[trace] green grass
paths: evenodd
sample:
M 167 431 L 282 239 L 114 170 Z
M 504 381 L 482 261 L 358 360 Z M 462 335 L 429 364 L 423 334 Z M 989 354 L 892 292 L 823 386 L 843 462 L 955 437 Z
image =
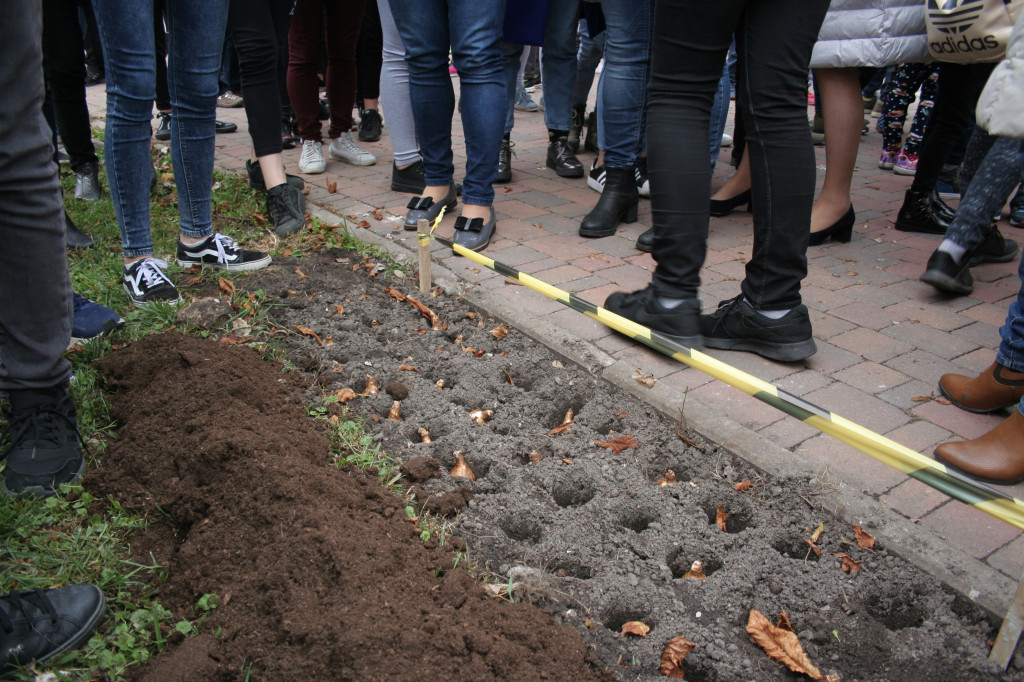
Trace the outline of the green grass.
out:
M 144 520 L 123 508 L 115 499 L 96 499 L 80 487 L 68 486 L 60 495 L 46 499 L 0 497 L 0 537 L 5 538 L 0 555 L 0 592 L 50 587 L 87 582 L 99 585 L 107 598 L 107 614 L 97 633 L 82 647 L 38 668 L 63 671 L 61 680 L 120 680 L 130 676 L 130 668 L 157 654 L 176 631 L 188 637 L 197 633 L 216 602 L 214 595 L 203 595 L 195 606 L 195 620 L 177 619 L 154 598 L 166 575 L 153 561 L 133 561 L 127 539 L 130 533 L 144 527 Z M 73 199 L 74 176 L 66 170 L 62 179 L 68 212 L 77 225 L 96 240 L 96 247 L 68 254 L 73 290 L 117 311 L 127 322 L 110 336 L 75 347 L 68 354 L 74 369 L 72 392 L 77 406 L 80 432 L 88 447 L 87 466 L 96 467 L 115 428 L 92 361 L 108 354 L 114 346 L 174 327 L 177 307 L 162 304 L 133 309 L 121 288 L 121 241 L 108 191 L 102 201 L 86 202 Z M 328 226 L 316 221 L 302 234 L 282 239 L 275 236 L 266 219 L 262 200 L 240 176 L 217 172 L 213 194 L 214 228 L 249 248 L 267 251 L 276 256 L 300 256 L 320 247 L 351 249 L 384 261 L 383 254 L 354 239 L 346 226 Z M 178 226 L 177 204 L 169 156 L 156 152 L 158 187 L 151 199 L 152 229 L 156 257 L 169 261 L 172 276 L 181 272 L 174 260 Z M 393 463 L 363 431 L 361 422 L 348 420 L 332 431 L 337 457 L 364 467 L 373 465 L 385 481 L 393 484 L 398 475 Z M 216 272 L 201 274 L 203 284 L 216 283 L 219 276 L 237 283 L 233 300 L 243 311 L 240 315 L 257 330 L 265 324 L 270 305 L 263 291 L 246 292 L 245 273 Z M 266 356 L 286 360 L 274 344 L 257 342 Z M 32 680 L 30 671 L 16 673 L 9 679 Z M 197 287 L 187 283 L 180 289 L 187 298 Z M 7 429 L 0 416 L 0 435 Z M 388 261 L 391 270 L 400 267 Z

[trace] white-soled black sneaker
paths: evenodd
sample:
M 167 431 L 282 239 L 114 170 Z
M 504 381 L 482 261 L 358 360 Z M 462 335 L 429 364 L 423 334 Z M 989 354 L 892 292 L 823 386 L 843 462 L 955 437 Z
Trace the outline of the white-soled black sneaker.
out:
M 267 253 L 245 250 L 236 245 L 232 238 L 216 232 L 203 241 L 193 245 L 186 245 L 179 241 L 177 247 L 177 261 L 180 266 L 188 268 L 194 265 L 217 268 L 232 271 L 244 271 L 261 269 L 268 266 L 273 261 Z
M 125 266 L 123 277 L 123 288 L 133 304 L 141 306 L 157 301 L 162 301 L 174 304 L 179 303 L 182 299 L 174 284 L 165 274 L 163 270 L 168 267 L 168 263 L 154 257 L 148 257 Z

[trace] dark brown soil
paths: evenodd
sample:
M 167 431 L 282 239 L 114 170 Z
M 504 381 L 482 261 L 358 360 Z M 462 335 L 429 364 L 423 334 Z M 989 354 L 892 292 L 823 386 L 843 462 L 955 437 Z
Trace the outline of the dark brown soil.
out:
M 243 680 L 251 665 L 252 679 L 379 680 L 586 680 L 610 673 L 622 680 L 656 680 L 662 651 L 671 637 L 684 636 L 698 645 L 683 664 L 687 680 L 805 680 L 767 657 L 743 629 L 752 608 L 774 620 L 785 609 L 810 658 L 822 671 L 849 680 L 1023 680 L 1020 657 L 1003 676 L 985 662 L 995 627 L 975 606 L 886 550 L 882 541 L 870 550 L 851 545 L 852 528 L 816 504 L 829 491 L 816 479 L 770 479 L 742 460 L 701 440 L 698 425 L 679 425 L 457 297 L 418 294 L 410 281 L 350 253 L 332 252 L 286 261 L 234 282 L 239 289 L 267 292 L 275 304 L 268 338 L 283 341 L 291 370 L 264 360 L 249 347 L 205 339 L 171 334 L 139 341 L 101 361 L 120 429 L 85 486 L 147 513 L 153 524 L 132 542 L 136 553 L 166 565 L 169 578 L 159 597 L 180 617 L 191 618 L 197 597 L 212 592 L 222 599 L 199 636 L 170 646 L 139 674 L 146 680 Z M 423 541 L 403 510 L 405 503 L 365 474 L 333 465 L 320 424 L 306 416 L 307 407 L 345 388 L 362 395 L 369 374 L 383 390 L 331 407 L 361 420 L 388 454 L 402 463 L 403 485 L 414 493 L 420 514 L 452 515 L 458 540 L 441 547 Z M 453 570 L 452 546 L 464 547 L 475 570 L 511 588 L 513 602 L 492 598 L 462 566 Z M 435 312 L 447 328 L 438 329 L 399 293 L 412 296 Z M 641 621 L 652 628 L 646 638 L 619 634 L 626 621 Z M 460 450 L 477 480 L 449 475 Z M 863 564 L 860 573 L 845 574 L 835 554 L 844 552 Z M 823 522 L 819 559 L 803 541 Z M 707 580 L 682 578 L 695 559 L 703 562 Z M 608 443 L 624 434 L 635 437 L 636 445 L 619 450 Z M 718 506 L 729 515 L 724 533 L 714 523 Z M 670 469 L 678 479 L 673 487 L 654 484 Z M 216 280 L 206 275 L 198 293 L 214 294 Z M 494 411 L 488 422 L 471 419 L 474 410 Z M 387 418 L 397 399 L 401 421 Z M 571 426 L 557 429 L 572 409 Z

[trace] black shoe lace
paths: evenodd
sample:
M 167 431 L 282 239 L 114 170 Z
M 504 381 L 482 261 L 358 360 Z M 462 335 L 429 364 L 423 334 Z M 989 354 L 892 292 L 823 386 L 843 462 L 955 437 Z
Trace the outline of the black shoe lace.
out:
M 43 590 L 38 589 L 21 592 L 14 592 L 4 595 L 0 595 L 0 600 L 9 604 L 12 610 L 19 612 L 28 620 L 32 619 L 29 609 L 46 613 L 52 624 L 56 624 L 59 620 L 56 610 Z M 13 633 L 14 628 L 12 619 L 8 615 L 8 611 L 0 607 L 0 629 L 9 634 Z
M 511 163 L 511 159 L 513 155 L 517 156 L 513 149 L 515 143 L 509 141 L 502 145 L 499 156 L 499 165 L 509 166 Z
M 82 447 L 87 451 L 87 446 L 78 429 L 77 420 L 71 415 L 60 408 L 64 401 L 71 398 L 65 398 L 57 402 L 43 405 L 38 408 L 15 412 L 10 410 L 7 415 L 9 424 L 8 446 L 0 455 L 0 460 L 6 459 L 10 452 L 16 448 L 27 437 L 34 442 L 49 442 L 59 446 L 62 425 L 73 431 Z

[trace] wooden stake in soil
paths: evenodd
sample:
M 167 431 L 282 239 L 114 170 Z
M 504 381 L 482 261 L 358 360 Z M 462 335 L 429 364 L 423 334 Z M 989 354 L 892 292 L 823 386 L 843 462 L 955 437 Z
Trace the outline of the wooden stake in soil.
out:
M 1003 621 L 995 643 L 990 653 L 989 660 L 997 663 L 1005 671 L 1011 661 L 1024 627 L 1024 576 L 1022 576 L 1013 600 Z
M 430 224 L 428 220 L 424 219 L 419 219 L 417 224 L 419 255 L 419 292 L 424 293 L 430 292 L 431 287 L 431 266 L 429 246 L 429 232 Z

